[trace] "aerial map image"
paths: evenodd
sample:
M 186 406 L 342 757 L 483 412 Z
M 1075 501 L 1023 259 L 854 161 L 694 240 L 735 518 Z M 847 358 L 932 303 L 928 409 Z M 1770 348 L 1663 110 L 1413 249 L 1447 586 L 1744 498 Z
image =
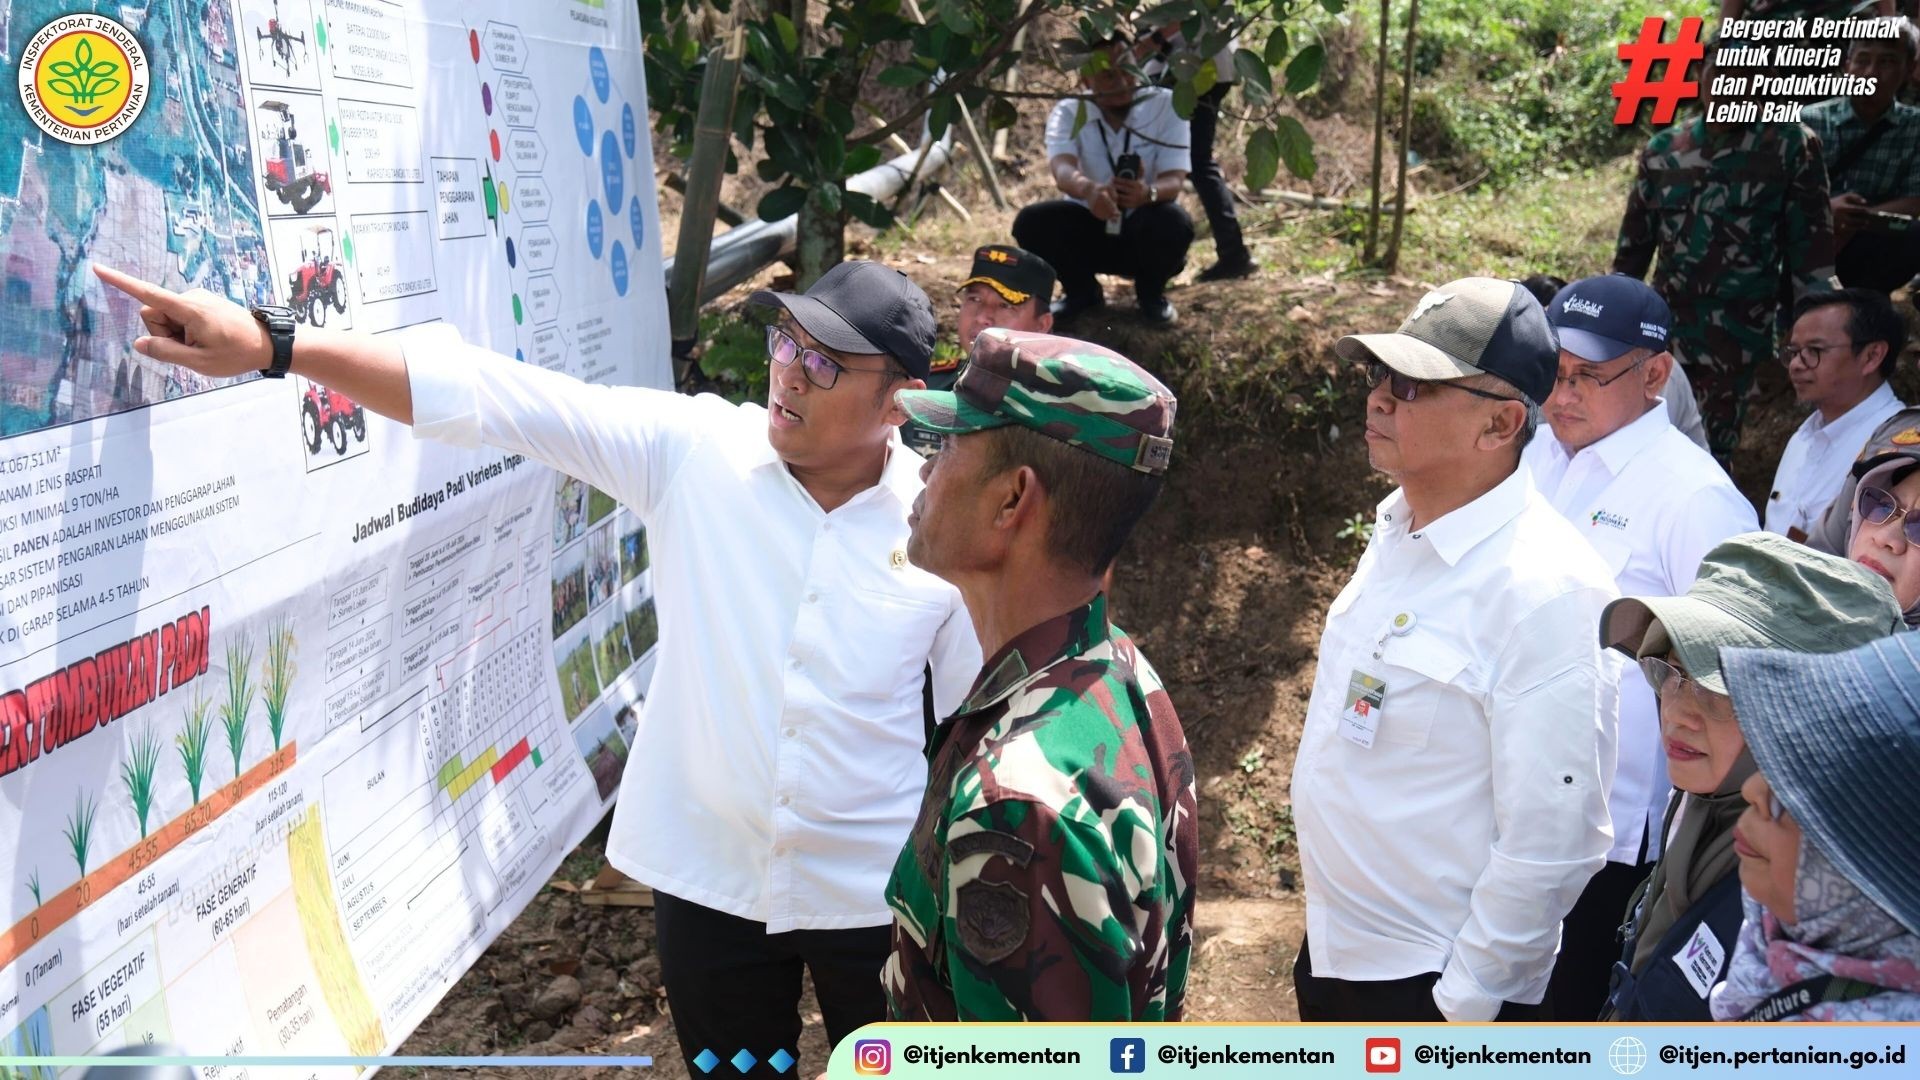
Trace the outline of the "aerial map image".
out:
M 21 108 L 0 109 L 0 264 L 5 265 L 0 307 L 0 438 L 102 416 L 202 392 L 226 382 L 155 364 L 130 349 L 139 325 L 137 304 L 99 284 L 89 269 L 95 260 L 176 289 L 203 288 L 247 304 L 271 303 L 271 275 L 264 246 L 233 10 L 227 0 L 151 0 L 143 5 L 110 5 L 108 10 L 137 36 L 151 65 L 149 103 L 126 133 L 94 146 L 69 145 L 43 134 Z M 0 87 L 12 95 L 22 47 L 43 25 L 92 5 L 67 0 L 0 0 Z

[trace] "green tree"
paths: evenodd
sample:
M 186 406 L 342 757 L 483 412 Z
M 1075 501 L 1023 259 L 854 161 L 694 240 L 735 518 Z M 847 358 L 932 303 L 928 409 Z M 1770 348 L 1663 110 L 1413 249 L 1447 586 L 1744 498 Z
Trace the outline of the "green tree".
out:
M 1058 14 L 1072 25 L 1074 37 L 1065 53 L 1076 63 L 1105 63 L 1093 45 L 1118 33 L 1132 35 L 1176 23 L 1195 50 L 1178 58 L 1171 70 L 1176 108 L 1184 117 L 1223 76 L 1238 78 L 1247 122 L 1247 184 L 1259 190 L 1273 181 L 1282 165 L 1298 177 L 1311 178 L 1315 169 L 1311 138 L 1282 102 L 1315 86 L 1325 53 L 1303 28 L 1308 7 L 1340 12 L 1346 0 L 1258 0 L 1243 7 L 1230 0 L 1085 0 L 833 0 L 638 0 L 645 36 L 649 97 L 661 130 L 681 157 L 690 152 L 707 43 L 720 39 L 736 19 L 745 36 L 745 54 L 732 128 L 735 149 L 762 148 L 759 175 L 776 186 L 762 198 L 757 212 L 768 221 L 799 213 L 799 279 L 803 287 L 842 258 L 844 225 L 853 218 L 881 228 L 892 220 L 888 207 L 845 187 L 846 179 L 879 163 L 890 135 L 916 136 L 923 118 L 936 139 L 957 121 L 962 103 L 991 131 L 1014 124 L 1020 101 L 1037 95 L 1008 91 L 1001 77 L 1021 57 L 1015 41 L 1040 15 Z M 1212 56 L 1238 35 L 1232 74 L 1216 70 Z M 729 172 L 738 168 L 738 154 L 729 153 Z

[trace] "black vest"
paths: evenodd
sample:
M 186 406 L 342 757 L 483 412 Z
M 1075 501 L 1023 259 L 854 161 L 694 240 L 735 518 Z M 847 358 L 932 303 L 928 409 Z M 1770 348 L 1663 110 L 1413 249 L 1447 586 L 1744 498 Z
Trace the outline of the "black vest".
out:
M 1712 1022 L 1707 997 L 1698 994 L 1675 959 L 1685 962 L 1684 953 L 1700 925 L 1704 924 L 1721 946 L 1722 958 L 1712 983 L 1723 981 L 1744 919 L 1737 868 L 1730 871 L 1690 907 L 1660 939 L 1645 968 L 1636 975 L 1629 971 L 1638 938 L 1639 918 L 1628 929 L 1621 960 L 1614 964 L 1609 1004 L 1616 1020 L 1625 1022 L 1658 1021 Z

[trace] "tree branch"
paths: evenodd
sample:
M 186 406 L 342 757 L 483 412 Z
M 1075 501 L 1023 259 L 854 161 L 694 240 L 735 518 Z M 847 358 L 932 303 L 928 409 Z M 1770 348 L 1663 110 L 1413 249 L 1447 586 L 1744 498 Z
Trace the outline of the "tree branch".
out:
M 911 105 L 896 119 L 880 128 L 848 140 L 848 146 L 877 143 L 903 130 L 918 119 L 939 99 L 954 97 L 968 89 L 1003 55 L 1010 49 L 1017 33 L 1047 9 L 1048 0 L 1031 0 L 1026 9 L 1009 25 L 1003 28 L 1001 35 L 973 67 L 944 81 L 936 88 Z

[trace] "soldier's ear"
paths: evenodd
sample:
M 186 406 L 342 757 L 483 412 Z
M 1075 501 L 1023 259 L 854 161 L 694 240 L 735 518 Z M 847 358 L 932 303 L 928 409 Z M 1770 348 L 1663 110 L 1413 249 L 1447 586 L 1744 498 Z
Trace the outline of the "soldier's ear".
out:
M 998 482 L 1004 484 L 995 522 L 996 527 L 1012 529 L 1029 522 L 1044 523 L 1046 495 L 1035 470 L 1030 465 L 1022 465 L 1004 472 Z

